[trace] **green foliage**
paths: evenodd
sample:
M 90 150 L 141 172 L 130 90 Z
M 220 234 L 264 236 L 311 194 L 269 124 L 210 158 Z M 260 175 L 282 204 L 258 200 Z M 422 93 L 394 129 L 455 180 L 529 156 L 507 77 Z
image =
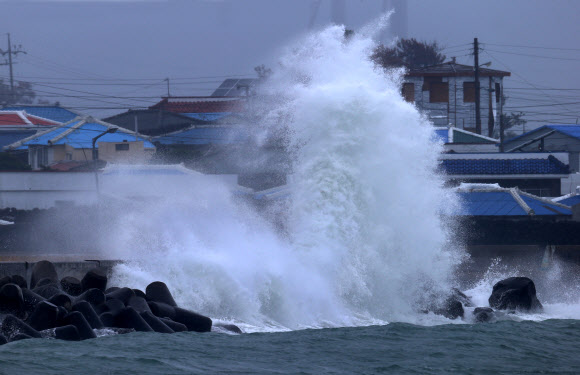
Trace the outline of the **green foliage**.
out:
M 394 47 L 387 47 L 382 44 L 375 48 L 371 58 L 375 63 L 385 68 L 404 67 L 411 69 L 440 64 L 447 58 L 441 52 L 442 48 L 435 41 L 430 43 L 425 41 L 419 41 L 412 38 L 410 39 L 399 39 Z
M 524 119 L 525 113 L 523 112 L 512 112 L 509 114 L 503 114 L 501 115 L 501 119 L 503 123 L 504 130 L 506 130 L 518 125 L 525 125 L 528 121 Z

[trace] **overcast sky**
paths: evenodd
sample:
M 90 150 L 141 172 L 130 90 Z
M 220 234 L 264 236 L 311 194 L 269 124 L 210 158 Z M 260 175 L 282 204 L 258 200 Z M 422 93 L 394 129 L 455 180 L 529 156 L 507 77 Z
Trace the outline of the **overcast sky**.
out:
M 322 0 L 315 14 L 312 0 L 177 0 L 172 1 L 0 0 L 0 48 L 6 51 L 6 32 L 11 34 L 12 44 L 20 45 L 28 53 L 16 55 L 14 69 L 15 79 L 30 81 L 42 97 L 85 113 L 101 116 L 122 112 L 128 108 L 148 107 L 168 92 L 165 78 L 169 78 L 171 95 L 209 95 L 226 77 L 253 77 L 255 65 L 264 64 L 274 67 L 279 48 L 307 31 L 312 19 L 315 29 L 332 22 L 332 0 Z M 533 125 L 544 123 L 576 123 L 580 107 L 580 75 L 576 72 L 580 59 L 580 0 L 489 0 L 481 1 L 459 0 L 408 0 L 407 5 L 407 36 L 430 41 L 435 40 L 447 49 L 443 51 L 448 57 L 457 56 L 458 62 L 472 64 L 471 44 L 476 36 L 482 45 L 480 63 L 492 61 L 492 68 L 513 72 L 505 81 L 509 107 L 526 112 Z M 347 27 L 355 30 L 379 15 L 389 1 L 377 0 L 342 0 L 345 4 L 342 17 Z M 8 67 L 0 65 L 0 78 L 8 79 Z

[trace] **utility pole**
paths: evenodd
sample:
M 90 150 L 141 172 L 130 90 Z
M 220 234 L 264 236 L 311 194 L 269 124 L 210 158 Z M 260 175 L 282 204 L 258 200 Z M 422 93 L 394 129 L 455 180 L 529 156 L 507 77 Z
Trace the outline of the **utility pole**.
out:
M 475 82 L 475 100 L 476 122 L 476 134 L 482 134 L 481 124 L 480 103 L 480 93 L 479 70 L 479 50 L 478 39 L 474 37 L 474 60 Z
M 9 65 L 10 83 L 10 87 L 11 103 L 15 102 L 14 80 L 13 75 L 13 66 L 12 55 L 16 56 L 18 53 L 22 53 L 26 54 L 26 51 L 21 50 L 22 46 L 15 46 L 13 51 L 10 38 L 10 33 L 7 33 L 8 48 L 7 51 L 0 49 L 0 53 L 3 56 L 8 55 L 8 60 L 0 64 L 1 65 Z

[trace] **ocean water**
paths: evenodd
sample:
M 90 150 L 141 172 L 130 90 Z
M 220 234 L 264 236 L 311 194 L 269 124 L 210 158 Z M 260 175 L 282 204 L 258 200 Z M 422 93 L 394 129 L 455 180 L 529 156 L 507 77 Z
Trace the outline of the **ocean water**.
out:
M 525 321 L 521 322 L 505 321 L 492 324 L 454 324 L 427 326 L 399 323 L 377 326 L 301 330 L 288 332 L 242 334 L 244 335 L 180 333 L 168 335 L 153 333 L 138 333 L 104 337 L 77 343 L 38 339 L 20 341 L 0 347 L 0 374 L 119 374 L 153 375 L 162 374 L 417 374 L 557 374 L 578 374 L 580 370 L 580 322 L 576 320 L 548 320 L 541 322 Z
M 403 71 L 377 69 L 368 58 L 374 46 L 373 37 L 387 22 L 388 16 L 344 39 L 344 27 L 334 26 L 303 36 L 280 52 L 280 62 L 252 105 L 260 125 L 254 136 L 258 150 L 274 143 L 284 146 L 290 156 L 289 198 L 263 212 L 239 201 L 228 187 L 203 176 L 190 185 L 170 187 L 172 193 L 142 204 L 107 212 L 110 224 L 103 233 L 103 254 L 127 261 L 115 268 L 109 284 L 143 289 L 154 280 L 165 281 L 179 305 L 203 313 L 216 321 L 236 324 L 246 332 L 242 335 L 181 333 L 170 335 L 143 333 L 103 337 L 78 343 L 33 339 L 0 346 L 0 374 L 66 374 L 70 373 L 149 374 L 229 373 L 242 374 L 369 374 L 382 373 L 421 374 L 579 374 L 580 298 L 578 279 L 563 265 L 555 263 L 536 277 L 539 298 L 546 308 L 542 313 L 508 315 L 492 323 L 474 324 L 467 308 L 466 319 L 454 321 L 421 312 L 456 286 L 467 292 L 477 306 L 485 306 L 494 283 L 508 276 L 527 276 L 528 270 L 505 267 L 498 260 L 476 280 L 457 280 L 457 271 L 469 259 L 460 242 L 461 224 L 445 218 L 460 204 L 437 171 L 437 158 L 443 147 L 434 140 L 432 124 L 401 98 L 399 89 Z M 283 229 L 274 223 L 284 221 Z

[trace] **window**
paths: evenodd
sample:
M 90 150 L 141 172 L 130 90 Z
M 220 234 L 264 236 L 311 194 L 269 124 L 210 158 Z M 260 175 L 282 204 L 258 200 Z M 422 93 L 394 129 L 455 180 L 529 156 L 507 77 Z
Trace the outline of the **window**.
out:
M 415 91 L 415 87 L 414 83 L 404 83 L 402 89 L 402 95 L 405 101 L 412 103 L 414 102 Z
M 471 102 L 474 103 L 475 101 L 475 82 L 463 82 L 463 98 L 465 103 Z
M 120 143 L 115 145 L 115 150 L 118 151 L 128 151 L 129 149 L 129 143 Z
M 72 160 L 72 153 L 66 153 L 65 158 L 65 160 Z
M 429 92 L 430 103 L 449 103 L 449 87 L 447 82 L 431 82 Z

